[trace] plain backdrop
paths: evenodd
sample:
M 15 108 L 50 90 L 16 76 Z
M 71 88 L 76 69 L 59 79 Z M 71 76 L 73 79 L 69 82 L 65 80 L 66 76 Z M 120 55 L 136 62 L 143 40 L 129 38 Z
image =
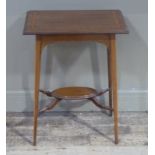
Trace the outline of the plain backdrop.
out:
M 15 112 L 29 111 L 33 111 L 33 98 L 34 76 L 34 54 L 35 36 L 22 36 L 26 12 L 29 10 L 89 10 L 118 9 L 122 11 L 130 33 L 128 34 L 117 35 L 117 56 L 119 100 L 119 110 L 124 111 L 147 111 L 147 57 L 148 53 L 147 48 L 147 0 L 93 0 L 25 0 L 7 0 L 7 11 L 6 15 L 7 19 L 7 65 L 7 111 L 17 111 Z M 93 42 L 66 42 L 64 43 L 50 45 L 45 48 L 43 52 L 42 59 L 41 88 L 52 90 L 59 87 L 77 85 L 93 87 L 99 89 L 107 87 L 107 75 L 106 46 Z M 91 104 L 86 102 L 73 103 L 66 103 L 64 102 L 54 110 L 69 110 L 82 111 L 99 110 Z M 41 94 L 40 101 L 41 104 L 45 104 L 49 102 L 49 99 L 44 98 Z M 101 99 L 107 101 L 107 97 Z

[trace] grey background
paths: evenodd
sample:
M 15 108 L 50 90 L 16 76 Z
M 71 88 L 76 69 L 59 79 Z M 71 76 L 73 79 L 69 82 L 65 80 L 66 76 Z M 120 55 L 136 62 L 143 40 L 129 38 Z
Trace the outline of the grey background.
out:
M 116 9 L 120 9 L 124 15 L 127 24 L 130 32 L 129 34 L 117 35 L 117 51 L 119 98 L 119 110 L 124 111 L 143 111 L 147 110 L 147 33 L 147 0 L 95 0 L 26 0 L 7 0 L 7 58 L 7 111 L 15 111 L 19 112 L 24 111 L 33 111 L 33 96 L 34 74 L 34 36 L 24 36 L 22 35 L 26 12 L 30 10 L 89 10 Z M 41 88 L 50 89 L 52 90 L 59 87 L 74 85 L 81 85 L 93 87 L 100 89 L 101 88 L 107 87 L 106 50 L 106 46 L 93 42 L 70 42 L 64 43 L 50 45 L 45 48 L 42 57 Z M 74 103 L 66 103 L 64 102 L 54 110 L 99 110 L 91 104 L 86 102 Z M 49 99 L 44 98 L 41 94 L 40 101 L 41 104 L 48 103 Z M 107 100 L 106 95 L 104 100 Z

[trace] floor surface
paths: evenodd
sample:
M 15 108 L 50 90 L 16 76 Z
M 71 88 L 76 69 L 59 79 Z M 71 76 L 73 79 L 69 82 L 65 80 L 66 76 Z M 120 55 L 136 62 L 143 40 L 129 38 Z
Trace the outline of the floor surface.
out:
M 113 144 L 114 137 L 113 134 L 113 117 L 110 117 L 105 114 L 101 112 L 53 112 L 51 113 L 47 113 L 39 117 L 37 144 L 37 146 L 32 146 L 32 132 L 33 118 L 31 113 L 7 113 L 7 155 L 104 155 L 147 155 L 147 124 L 147 113 L 143 112 L 120 112 L 119 115 L 120 141 L 118 145 Z

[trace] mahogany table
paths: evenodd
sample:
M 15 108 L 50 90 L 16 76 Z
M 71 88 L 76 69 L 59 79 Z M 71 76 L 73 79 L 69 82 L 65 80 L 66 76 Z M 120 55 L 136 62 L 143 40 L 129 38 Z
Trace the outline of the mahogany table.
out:
M 92 101 L 95 105 L 102 109 L 106 109 L 110 111 L 112 116 L 112 111 L 114 114 L 114 132 L 115 144 L 119 143 L 118 142 L 118 106 L 117 99 L 118 101 L 117 92 L 117 85 L 116 54 L 116 40 L 115 35 L 118 34 L 128 33 L 128 31 L 122 14 L 120 10 L 88 10 L 64 11 L 37 10 L 33 11 L 28 11 L 27 13 L 23 35 L 36 35 L 35 63 L 35 73 L 34 96 L 34 118 L 33 141 L 33 145 L 36 145 L 37 131 L 39 108 L 38 102 L 39 102 L 39 90 L 40 76 L 41 56 L 43 48 L 50 43 L 66 41 L 93 41 L 101 43 L 107 45 L 108 79 L 108 88 L 100 92 L 92 88 L 86 87 L 68 87 L 60 88 L 51 92 L 40 90 L 40 91 L 48 96 L 54 97 L 56 99 L 48 106 L 39 111 L 42 112 L 47 111 L 53 108 L 57 103 L 63 99 L 77 100 L 82 99 L 88 99 Z M 101 95 L 108 91 L 109 93 L 109 106 L 106 107 L 101 105 L 97 100 L 96 97 Z

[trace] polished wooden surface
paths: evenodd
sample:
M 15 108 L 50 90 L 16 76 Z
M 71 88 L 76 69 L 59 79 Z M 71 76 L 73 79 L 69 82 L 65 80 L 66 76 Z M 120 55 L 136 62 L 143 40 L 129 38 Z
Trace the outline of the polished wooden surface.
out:
M 116 52 L 116 39 L 115 35 L 111 35 L 110 38 L 110 47 L 109 45 L 110 57 L 109 55 L 110 59 L 110 77 L 109 77 L 111 80 L 111 85 L 110 83 L 112 93 L 111 97 L 113 102 L 114 116 L 114 130 L 115 140 L 115 144 L 118 144 L 119 141 L 118 136 L 119 129 L 118 126 L 118 97 L 117 88 L 118 90 L 117 85 L 117 66 L 116 57 L 117 59 Z
M 48 111 L 52 109 L 63 99 L 82 99 L 85 97 L 93 102 L 97 106 L 102 109 L 110 110 L 110 114 L 112 117 L 112 111 L 114 114 L 114 127 L 115 143 L 118 144 L 119 140 L 118 135 L 119 131 L 118 124 L 118 111 L 117 80 L 117 72 L 116 65 L 117 67 L 116 58 L 116 40 L 115 35 L 121 33 L 128 33 L 128 31 L 121 11 L 117 10 L 93 10 L 89 11 L 28 11 L 25 23 L 24 30 L 23 34 L 28 35 L 36 35 L 36 40 L 35 63 L 35 76 L 34 99 L 34 120 L 33 141 L 33 145 L 36 145 L 37 131 L 39 108 L 39 92 L 40 78 L 41 58 L 42 50 L 46 45 L 57 42 L 72 41 L 93 41 L 98 42 L 103 44 L 107 46 L 108 72 L 108 82 L 109 88 L 105 91 L 109 91 L 109 107 L 102 106 L 97 99 L 97 95 L 102 95 L 102 93 L 97 94 L 96 90 L 92 88 L 80 88 L 80 93 L 78 88 L 61 88 L 51 92 L 40 91 L 50 97 L 55 97 L 55 100 L 50 103 L 51 104 L 39 111 L 42 112 Z
M 103 95 L 105 93 L 109 91 L 109 88 L 100 90 L 97 91 L 96 89 L 88 87 L 83 87 L 76 86 L 72 87 L 64 87 L 56 89 L 53 91 L 48 91 L 40 89 L 39 91 L 49 97 L 53 97 L 58 99 L 71 100 L 77 100 L 88 99 Z
M 112 106 L 105 106 L 100 103 L 99 102 L 97 98 L 97 97 L 102 95 L 109 91 L 109 88 L 98 91 L 96 89 L 88 87 L 79 87 L 75 86 L 73 87 L 65 87 L 59 88 L 53 91 L 39 90 L 42 93 L 48 96 L 49 97 L 53 97 L 54 99 L 49 105 L 43 108 L 38 112 L 41 113 L 49 111 L 55 107 L 61 100 L 85 100 L 87 99 L 91 101 L 98 107 L 102 109 L 104 109 L 108 110 L 112 112 L 113 110 L 114 109 L 110 107 Z
M 36 141 L 37 129 L 38 123 L 37 121 L 39 109 L 38 101 L 39 103 L 39 87 L 40 75 L 41 61 L 42 45 L 42 44 L 41 40 L 39 36 L 36 37 L 35 53 L 35 79 L 34 83 L 35 81 L 34 90 L 34 123 L 33 138 L 33 144 L 36 145 Z
M 45 35 L 54 34 L 104 34 L 115 33 L 113 34 L 122 33 L 128 33 L 128 31 L 122 14 L 120 10 L 92 10 L 68 11 L 46 11 L 40 10 L 42 11 L 31 11 L 27 12 L 27 15 L 25 23 L 24 32 L 22 32 L 26 35 L 31 35 L 42 34 L 40 35 L 47 34 Z
M 97 91 L 95 89 L 87 87 L 65 87 L 57 89 L 52 92 L 52 96 L 57 97 L 55 98 L 68 99 L 85 99 L 96 96 L 97 95 Z

